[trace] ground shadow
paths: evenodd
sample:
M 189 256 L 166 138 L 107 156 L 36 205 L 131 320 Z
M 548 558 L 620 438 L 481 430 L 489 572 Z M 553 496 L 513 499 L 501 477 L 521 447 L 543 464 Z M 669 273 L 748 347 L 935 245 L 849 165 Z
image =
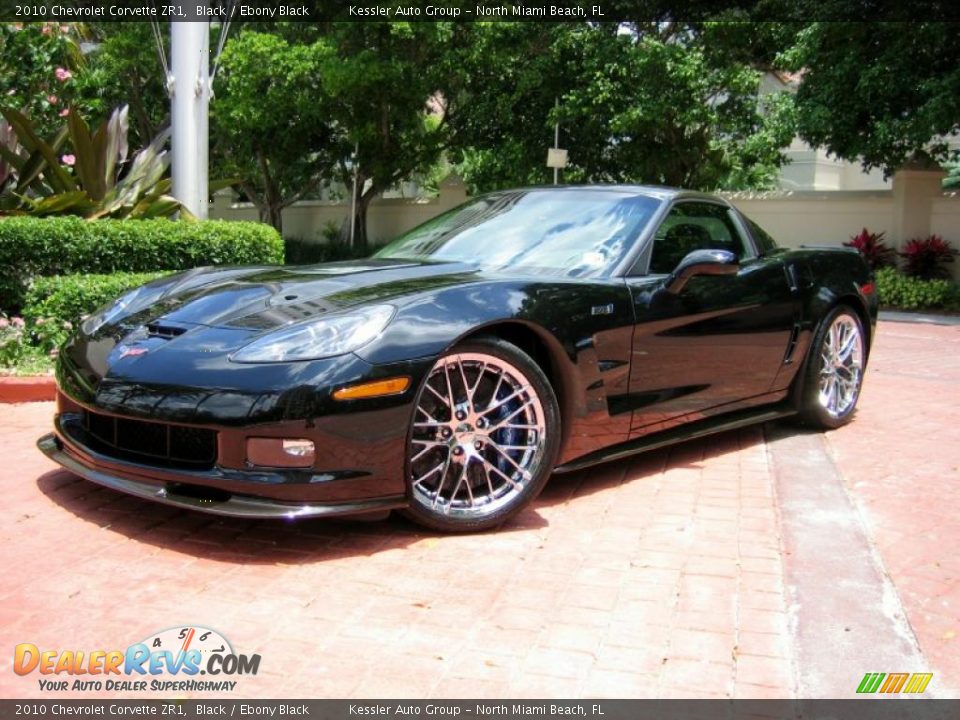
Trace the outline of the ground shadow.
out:
M 249 564 L 305 563 L 372 554 L 388 549 L 401 548 L 437 534 L 417 526 L 395 511 L 387 517 L 312 519 L 295 521 L 255 520 L 221 517 L 165 506 L 104 488 L 63 470 L 53 470 L 37 478 L 37 486 L 50 500 L 74 515 L 101 528 L 138 541 L 195 556 Z M 720 433 L 571 473 L 554 474 L 539 498 L 525 511 L 493 533 L 510 533 L 537 529 L 547 524 L 540 510 L 614 488 L 624 482 L 650 482 L 666 468 L 693 467 L 709 459 L 762 443 L 765 434 L 757 427 Z M 796 426 L 780 423 L 777 432 L 798 432 Z

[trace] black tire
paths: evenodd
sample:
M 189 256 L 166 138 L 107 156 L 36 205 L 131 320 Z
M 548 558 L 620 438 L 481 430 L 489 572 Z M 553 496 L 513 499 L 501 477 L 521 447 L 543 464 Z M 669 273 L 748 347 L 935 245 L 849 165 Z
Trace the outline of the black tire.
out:
M 554 467 L 560 444 L 561 420 L 556 396 L 542 369 L 521 349 L 499 338 L 478 337 L 457 345 L 438 359 L 418 391 L 407 444 L 406 471 L 409 506 L 402 512 L 421 526 L 446 532 L 475 532 L 497 527 L 521 511 L 540 493 Z
M 805 366 L 800 401 L 801 419 L 805 424 L 822 429 L 834 429 L 850 422 L 854 414 L 862 385 L 867 356 L 866 338 L 860 318 L 853 309 L 845 305 L 838 305 L 830 311 L 819 325 L 810 348 Z

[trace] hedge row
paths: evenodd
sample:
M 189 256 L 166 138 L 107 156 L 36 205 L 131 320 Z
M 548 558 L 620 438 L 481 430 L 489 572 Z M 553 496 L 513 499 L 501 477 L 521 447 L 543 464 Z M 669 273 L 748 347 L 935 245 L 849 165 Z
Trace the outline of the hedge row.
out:
M 50 349 L 65 340 L 72 327 L 76 327 L 83 318 L 131 289 L 147 283 L 168 273 L 158 272 L 154 273 L 118 273 L 107 275 L 74 275 L 36 278 L 26 293 L 23 310 L 23 317 L 30 329 L 45 328 L 39 334 L 44 340 L 45 349 Z
M 0 309 L 9 313 L 22 309 L 26 290 L 32 277 L 72 274 L 102 274 L 120 272 L 152 272 L 160 270 L 182 270 L 204 265 L 281 264 L 284 259 L 283 240 L 271 226 L 259 223 L 216 221 L 185 222 L 162 219 L 146 220 L 108 220 L 88 221 L 77 217 L 33 218 L 12 217 L 0 219 Z
M 960 309 L 960 290 L 954 282 L 947 280 L 925 280 L 908 276 L 893 268 L 880 268 L 876 273 L 876 281 L 878 296 L 881 306 L 910 310 L 931 309 Z

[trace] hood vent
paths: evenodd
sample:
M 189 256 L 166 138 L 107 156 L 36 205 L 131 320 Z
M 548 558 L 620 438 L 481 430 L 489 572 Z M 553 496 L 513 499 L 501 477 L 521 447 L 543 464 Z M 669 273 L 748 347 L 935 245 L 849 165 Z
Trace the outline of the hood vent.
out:
M 155 322 L 147 325 L 148 337 L 158 337 L 166 339 L 171 339 L 180 335 L 186 332 L 187 328 L 180 326 L 166 324 L 159 322 Z

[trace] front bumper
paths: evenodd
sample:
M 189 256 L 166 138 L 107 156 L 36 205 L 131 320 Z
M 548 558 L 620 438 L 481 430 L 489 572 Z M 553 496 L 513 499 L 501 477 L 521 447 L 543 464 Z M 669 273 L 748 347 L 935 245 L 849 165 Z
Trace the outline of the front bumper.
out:
M 37 445 L 43 453 L 66 469 L 94 483 L 138 497 L 178 507 L 231 517 L 266 519 L 292 519 L 381 512 L 406 506 L 404 495 L 398 495 L 352 501 L 318 503 L 287 501 L 223 491 L 205 492 L 209 487 L 190 484 L 193 474 L 182 478 L 185 482 L 166 482 L 161 478 L 147 479 L 139 474 L 150 471 L 144 467 L 98 456 L 87 449 L 82 451 L 66 442 L 57 434 L 51 433 L 40 438 Z M 218 474 L 229 482 L 231 473 L 219 469 Z

